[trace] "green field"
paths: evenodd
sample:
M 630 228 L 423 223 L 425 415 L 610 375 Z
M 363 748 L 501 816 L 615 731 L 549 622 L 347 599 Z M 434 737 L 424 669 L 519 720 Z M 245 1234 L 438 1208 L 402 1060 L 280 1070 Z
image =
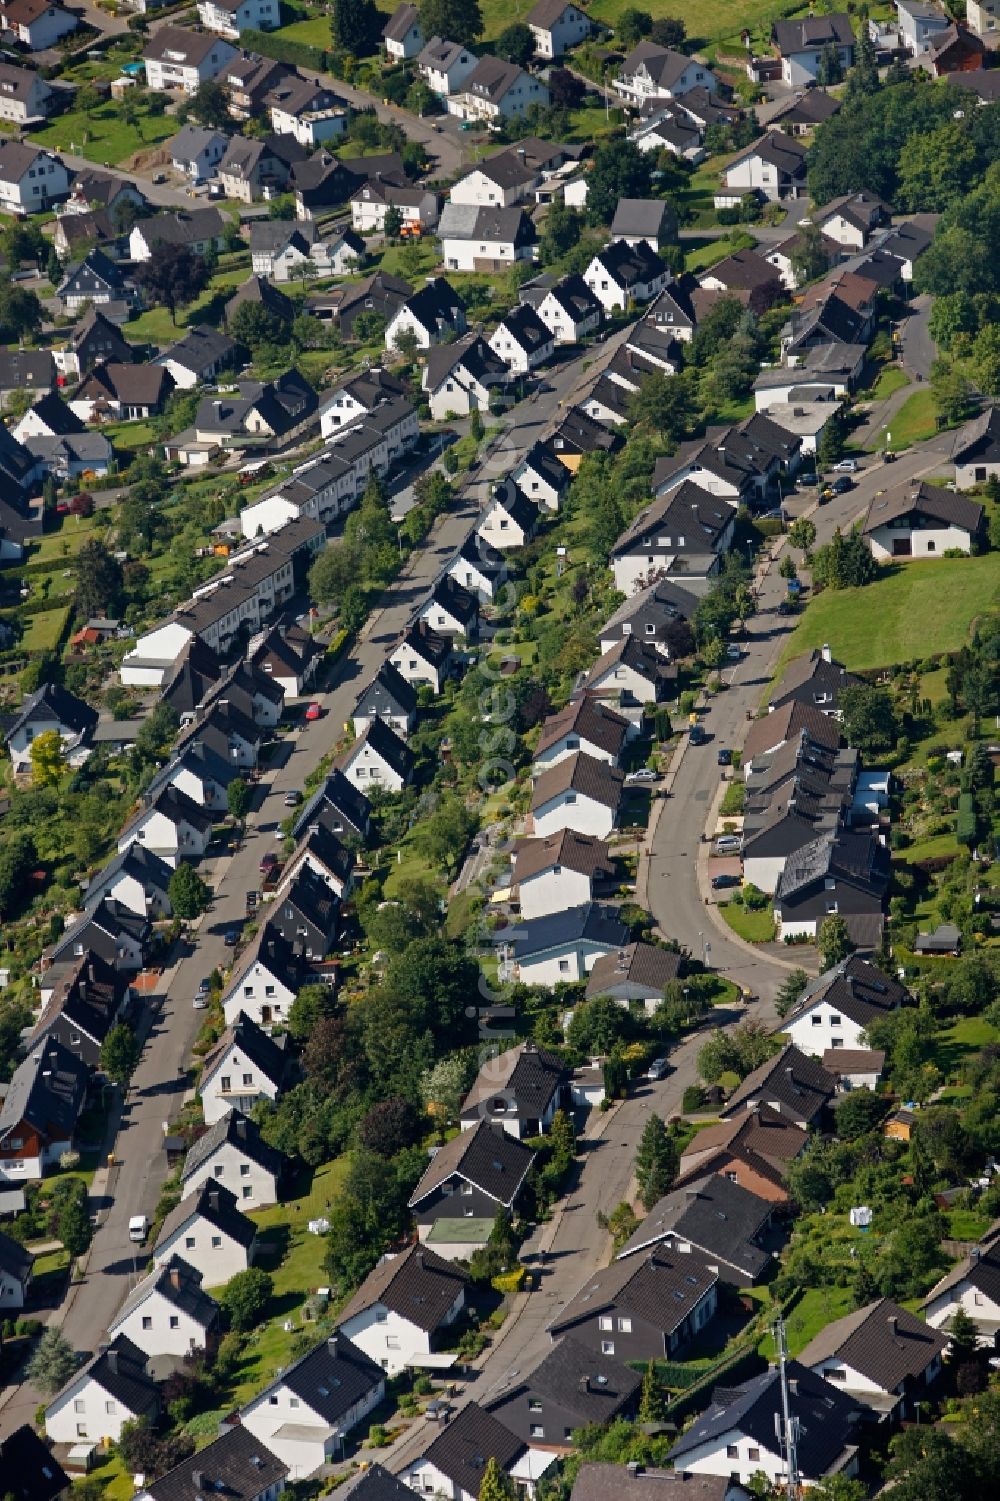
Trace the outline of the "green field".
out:
M 769 32 L 772 21 L 806 9 L 796 0 L 788 0 L 783 4 L 770 0 L 701 0 L 695 9 L 687 0 L 653 0 L 641 8 L 656 18 L 677 17 L 685 20 L 689 38 L 705 42 L 732 41 L 734 51 L 740 51 L 740 33 L 743 28 L 753 30 L 762 37 Z M 507 26 L 524 19 L 529 7 L 510 9 L 509 0 L 481 0 L 486 40 L 494 38 Z M 632 0 L 594 0 L 587 10 L 591 18 L 612 27 L 619 16 L 632 6 Z M 297 28 L 285 28 L 283 35 Z
M 701 240 L 687 240 L 681 242 L 684 253 L 684 264 L 687 271 L 695 272 L 706 269 L 729 255 L 733 249 L 727 237 L 720 236 L 715 238 L 708 238 Z
M 156 117 L 140 112 L 135 125 L 128 125 L 122 117 L 121 105 L 115 101 L 102 105 L 92 112 L 72 111 L 58 117 L 43 129 L 32 134 L 32 144 L 59 150 L 71 150 L 96 162 L 122 164 L 136 152 L 155 146 L 177 133 L 177 121 L 169 115 Z
M 72 558 L 95 531 L 95 519 L 67 516 L 58 520 L 58 530 L 47 532 L 38 543 L 32 545 L 29 561 L 33 563 L 52 562 Z
M 759 911 L 749 911 L 741 905 L 731 902 L 718 905 L 718 909 L 729 927 L 740 937 L 750 943 L 762 943 L 772 941 L 775 935 L 775 924 L 772 910 L 769 906 Z
M 328 50 L 331 46 L 331 29 L 329 17 L 317 16 L 280 28 L 281 39 L 315 47 L 321 50 Z
M 22 650 L 30 652 L 51 652 L 57 649 L 62 638 L 70 611 L 70 607 L 66 606 L 36 613 L 28 617 L 23 636 L 19 645 Z
M 887 364 L 881 367 L 878 377 L 873 386 L 858 394 L 860 399 L 868 401 L 879 401 L 884 400 L 897 391 L 904 388 L 910 384 L 910 377 L 900 366 Z
M 823 592 L 808 605 L 783 654 L 779 670 L 788 659 L 829 642 L 835 657 L 850 669 L 863 670 L 958 650 L 965 643 L 976 616 L 995 610 L 1000 602 L 1000 554 L 989 554 L 973 558 L 950 558 L 902 564 L 866 588 Z
M 934 436 L 938 429 L 933 398 L 930 390 L 926 386 L 910 395 L 886 426 L 879 430 L 872 443 L 868 445 L 868 451 L 875 452 L 890 446 L 894 451 L 900 451 Z M 883 372 L 881 379 L 888 380 L 890 372 Z M 880 394 L 889 395 L 889 390 Z

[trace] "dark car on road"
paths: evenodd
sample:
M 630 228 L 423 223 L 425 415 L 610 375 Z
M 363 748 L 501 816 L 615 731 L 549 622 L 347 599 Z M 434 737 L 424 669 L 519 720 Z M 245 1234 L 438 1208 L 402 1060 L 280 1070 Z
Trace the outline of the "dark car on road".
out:
M 718 764 L 723 767 L 732 765 L 733 751 L 728 748 L 720 748 L 718 752 Z
M 718 890 L 727 889 L 741 885 L 741 877 L 735 874 L 720 874 L 713 877 L 711 881 L 712 889 Z
M 231 928 L 226 930 L 223 937 L 223 941 L 226 947 L 233 948 L 237 946 L 239 939 L 239 931 L 235 928 Z

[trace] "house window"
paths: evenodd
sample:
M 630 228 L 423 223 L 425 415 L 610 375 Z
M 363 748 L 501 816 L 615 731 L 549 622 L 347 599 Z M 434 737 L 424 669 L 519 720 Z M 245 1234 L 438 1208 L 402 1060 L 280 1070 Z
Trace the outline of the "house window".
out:
M 143 1316 L 142 1318 L 141 1325 L 142 1329 L 147 1330 L 152 1329 L 152 1318 L 149 1316 Z
M 250 1165 L 245 1163 L 239 1165 L 241 1166 L 239 1170 L 241 1177 L 247 1177 L 250 1173 Z
M 400 1345 L 398 1336 L 392 1335 L 386 1335 L 386 1348 L 390 1350 L 398 1350 Z
M 613 1329 L 613 1319 L 609 1316 L 599 1316 L 599 1329 L 610 1331 Z
M 842 1019 L 840 1015 L 834 1014 L 830 1014 L 830 1025 L 833 1027 L 838 1027 L 842 1026 Z
M 252 1198 L 253 1192 L 252 1185 L 243 1185 L 241 1192 L 243 1200 L 248 1200 Z
M 632 1322 L 630 1317 L 618 1317 L 618 1331 L 621 1332 L 632 1333 Z
M 760 1449 L 757 1447 L 750 1447 L 748 1450 L 748 1456 L 751 1461 L 760 1461 Z
M 732 1459 L 738 1458 L 738 1449 L 737 1445 L 727 1445 L 727 1451 L 726 1449 L 727 1458 Z
M 169 1329 L 175 1329 L 179 1328 L 179 1317 L 175 1315 L 171 1315 L 169 1318 Z
M 116 1403 L 112 1399 L 105 1402 L 105 1413 L 112 1416 L 116 1415 L 117 1411 Z
M 185 1248 L 189 1249 L 194 1248 L 196 1243 L 194 1236 L 187 1236 L 185 1239 Z
M 537 1424 L 531 1424 L 529 1427 L 529 1432 L 531 1437 L 537 1439 L 543 1439 L 545 1436 L 544 1426 Z
M 244 1073 L 242 1076 L 243 1087 L 252 1087 L 253 1083 L 253 1075 L 250 1073 Z
M 820 1013 L 812 1014 L 811 1021 L 812 1026 L 820 1026 L 822 1023 L 822 1017 Z
M 461 1187 L 461 1192 L 462 1196 L 471 1196 L 473 1192 L 473 1185 L 469 1183 L 463 1183 Z
M 220 1083 L 221 1090 L 224 1092 L 229 1092 L 231 1087 L 231 1076 L 222 1076 Z
M 528 1402 L 528 1409 L 529 1413 L 542 1413 L 542 1403 L 539 1398 L 529 1397 Z
M 559 973 L 568 973 L 570 968 L 569 961 L 565 959 L 558 960 Z
M 222 1243 L 221 1236 L 213 1236 L 211 1239 L 211 1244 L 212 1248 L 220 1248 Z
M 81 1413 L 85 1412 L 86 1408 L 85 1400 L 81 1399 L 74 1399 L 74 1411 L 77 1413 Z
M 615 1346 L 613 1340 L 601 1340 L 601 1353 L 607 1355 L 614 1355 L 615 1351 Z

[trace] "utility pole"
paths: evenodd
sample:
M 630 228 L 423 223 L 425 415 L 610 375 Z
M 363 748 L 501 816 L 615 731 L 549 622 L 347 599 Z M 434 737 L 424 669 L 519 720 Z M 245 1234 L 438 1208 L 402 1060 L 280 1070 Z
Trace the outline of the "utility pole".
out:
M 775 1429 L 785 1460 L 786 1467 L 787 1493 L 790 1498 L 797 1498 L 800 1492 L 800 1479 L 797 1456 L 798 1419 L 791 1414 L 787 1368 L 788 1353 L 783 1319 L 779 1315 L 774 1327 L 774 1336 L 778 1356 L 782 1406 L 782 1415 L 775 1414 Z

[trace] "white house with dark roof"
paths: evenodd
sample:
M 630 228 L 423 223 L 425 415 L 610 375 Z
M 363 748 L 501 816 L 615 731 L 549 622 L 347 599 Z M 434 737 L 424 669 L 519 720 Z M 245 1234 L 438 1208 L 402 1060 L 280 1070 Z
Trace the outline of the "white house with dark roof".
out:
M 388 350 L 396 349 L 396 341 L 401 334 L 414 334 L 419 348 L 423 349 L 466 332 L 467 324 L 464 301 L 443 277 L 435 277 L 406 299 L 387 323 L 385 334 L 385 345 Z
M 776 21 L 772 27 L 771 37 L 781 59 L 783 82 L 790 87 L 808 87 L 816 82 L 827 48 L 835 52 L 844 73 L 854 64 L 855 38 L 851 17 L 845 13 L 829 13 L 822 15 L 809 15 L 793 20 Z
M 490 336 L 489 345 L 514 374 L 527 374 L 550 359 L 554 353 L 555 341 L 553 333 L 531 306 L 520 304 L 506 313 Z
M 479 333 L 470 333 L 450 344 L 437 344 L 428 350 L 423 366 L 421 383 L 434 420 L 445 420 L 450 416 L 465 416 L 476 410 L 485 413 L 489 408 L 491 391 L 505 385 L 510 377 L 510 370 Z
M 499 974 L 501 981 L 510 980 L 530 985 L 552 986 L 562 983 L 575 983 L 585 979 L 599 959 L 610 952 L 616 952 L 628 941 L 628 930 L 618 917 L 616 908 L 589 900 L 579 906 L 520 921 L 493 934 L 500 957 Z
M 872 963 L 856 955 L 852 955 L 810 982 L 780 1025 L 780 1031 L 803 1053 L 819 1057 L 834 1049 L 857 1050 L 865 1047 L 867 1025 L 899 1009 L 910 1001 L 910 993 L 898 980 L 885 974 Z
M 463 1103 L 460 1114 L 462 1133 L 470 1132 L 484 1122 L 493 1127 L 499 1127 L 519 1141 L 543 1134 L 548 1129 L 557 1110 L 564 1105 L 566 1097 L 567 1071 L 561 1059 L 528 1040 L 485 1060 Z M 482 1138 L 488 1151 L 489 1138 Z
M 477 524 L 476 534 L 485 546 L 500 553 L 524 547 L 533 537 L 539 524 L 539 511 L 517 486 L 510 476 L 494 485 Z
M 112 859 L 88 883 L 85 895 L 87 908 L 109 897 L 137 915 L 155 920 L 173 915 L 168 891 L 173 868 L 151 849 L 136 841 Z
M 420 23 L 417 5 L 410 3 L 401 3 L 396 8 L 383 28 L 382 35 L 387 55 L 397 63 L 417 56 L 424 46 L 424 38 Z
M 338 1329 L 392 1377 L 409 1368 L 433 1365 L 442 1334 L 453 1325 L 465 1307 L 467 1274 L 420 1242 L 400 1254 L 383 1257 L 338 1315 Z
M 571 1494 L 571 1501 L 607 1501 L 611 1495 L 619 1501 L 751 1501 L 749 1492 L 726 1476 L 691 1475 L 671 1469 L 660 1469 L 644 1466 L 633 1469 L 625 1466 L 602 1462 L 583 1464 L 578 1472 Z
M 713 96 L 720 88 L 719 79 L 705 63 L 672 49 L 643 40 L 628 54 L 613 82 L 614 88 L 627 104 L 641 107 L 654 100 L 678 98 L 695 88 L 703 88 Z
M 428 684 L 436 694 L 441 692 L 444 682 L 454 668 L 454 654 L 452 637 L 433 631 L 425 621 L 418 621 L 408 629 L 391 652 L 388 661 L 405 681 L 414 685 Z
M 231 1190 L 244 1210 L 261 1208 L 278 1202 L 280 1184 L 285 1164 L 282 1154 L 265 1142 L 255 1121 L 235 1109 L 227 1114 L 193 1143 L 186 1156 L 181 1176 L 182 1199 L 199 1192 L 205 1182 L 222 1183 Z
M 739 1288 L 757 1283 L 771 1267 L 776 1243 L 772 1233 L 773 1204 L 722 1175 L 714 1174 L 670 1191 L 657 1203 L 617 1255 L 620 1262 L 659 1246 L 679 1255 L 695 1255 L 717 1271 L 721 1280 Z
M 521 492 L 537 506 L 553 512 L 558 511 L 562 495 L 570 483 L 570 476 L 566 467 L 558 459 L 547 444 L 536 442 L 511 472 L 510 477 Z
M 212 1126 L 234 1109 L 248 1115 L 255 1105 L 263 1101 L 274 1102 L 282 1091 L 289 1073 L 290 1057 L 281 1045 L 241 1011 L 232 1025 L 228 1026 L 205 1057 L 198 1085 L 205 1121 Z
M 55 92 L 36 71 L 28 68 L 21 68 L 5 63 L 0 65 L 0 119 L 8 120 L 22 126 L 43 120 L 47 115 Z
M 625 312 L 630 302 L 642 303 L 650 301 L 665 289 L 669 274 L 664 262 L 644 241 L 631 245 L 623 240 L 617 240 L 595 255 L 583 275 L 586 283 L 606 312 Z
M 406 1484 L 422 1494 L 445 1497 L 450 1501 L 477 1501 L 488 1457 L 494 1459 L 520 1493 L 533 1501 L 538 1480 L 557 1461 L 554 1453 L 531 1447 L 476 1402 L 471 1401 L 451 1417 L 444 1428 L 436 1430 L 430 1426 L 418 1457 L 409 1460 L 400 1473 Z
M 484 56 L 468 76 L 459 92 L 448 98 L 448 112 L 464 120 L 500 123 L 510 121 L 523 114 L 532 105 L 547 106 L 550 98 L 548 89 L 544 82 L 517 65 L 492 56 Z
M 356 734 L 362 734 L 374 720 L 380 719 L 405 740 L 415 726 L 417 719 L 417 693 L 409 681 L 401 675 L 390 661 L 386 661 L 358 697 L 352 716 Z
M 198 0 L 198 14 L 200 22 L 207 30 L 237 41 L 242 31 L 251 30 L 265 32 L 276 28 L 280 23 L 278 0 Z
M 459 549 L 446 571 L 458 584 L 476 597 L 480 604 L 491 604 L 505 584 L 507 571 L 503 557 L 482 540 L 474 529 Z
M 718 1272 L 694 1251 L 680 1252 L 670 1247 L 659 1247 L 597 1271 L 547 1326 L 553 1341 L 568 1335 L 596 1353 L 630 1362 L 672 1358 L 674 1352 L 703 1329 L 716 1313 Z
M 418 71 L 431 92 L 443 98 L 459 90 L 478 64 L 478 59 L 469 47 L 434 35 L 417 55 L 416 64 Z
M 339 762 L 339 768 L 350 783 L 363 792 L 375 789 L 399 793 L 409 782 L 413 767 L 413 755 L 406 743 L 382 719 L 374 718 Z
M 950 490 L 922 482 L 912 482 L 875 496 L 869 505 L 861 531 L 877 562 L 898 558 L 927 559 L 957 551 L 969 554 L 982 548 L 986 535 L 985 511 L 980 504 Z
M 771 201 L 797 197 L 806 191 L 806 146 L 796 138 L 779 131 L 767 133 L 727 164 L 722 173 L 723 191 L 716 195 L 716 206 L 733 206 L 746 194 L 756 193 Z
M 236 49 L 227 41 L 209 32 L 195 32 L 171 24 L 163 27 L 150 36 L 142 55 L 148 88 L 157 91 L 180 90 L 187 94 L 193 94 L 201 83 L 212 80 L 237 56 Z
M 225 1495 L 229 1501 L 276 1501 L 283 1491 L 289 1467 L 237 1421 L 223 1426 L 219 1436 L 151 1483 L 147 1484 L 137 1492 L 136 1501 L 196 1501 L 204 1493 Z
M 603 319 L 603 309 L 599 300 L 579 274 L 573 274 L 565 277 L 547 288 L 541 298 L 533 303 L 539 320 L 550 330 L 556 345 L 569 345 L 577 343 L 600 326 Z M 522 287 L 520 295 L 524 298 L 526 289 Z
M 723 555 L 731 548 L 737 511 L 727 498 L 716 496 L 696 482 L 687 480 L 652 502 L 630 524 L 613 544 L 610 561 L 617 588 L 626 595 L 635 595 L 671 573 L 681 585 L 707 580 L 719 571 Z
M 34 1255 L 17 1241 L 0 1231 L 0 1310 L 20 1310 L 25 1306 L 30 1288 Z
M 50 732 L 58 732 L 66 759 L 72 765 L 79 765 L 89 756 L 89 742 L 98 719 L 97 710 L 59 684 L 47 683 L 25 698 L 18 713 L 6 732 L 5 741 L 14 772 L 18 774 L 31 772 L 31 748 L 37 737 Z
M 564 709 L 548 717 L 543 724 L 534 755 L 536 773 L 577 752 L 582 752 L 610 766 L 617 766 L 626 744 L 632 733 L 630 722 L 590 694 L 583 693 L 570 700 Z
M 343 1454 L 344 1439 L 383 1400 L 385 1393 L 385 1371 L 338 1330 L 292 1364 L 243 1408 L 239 1417 L 244 1428 L 264 1443 L 288 1466 L 291 1479 L 307 1479 L 323 1465 Z
M 256 1248 L 256 1226 L 239 1208 L 236 1196 L 224 1184 L 206 1181 L 195 1193 L 183 1199 L 165 1218 L 152 1253 L 155 1266 L 162 1266 L 178 1254 L 197 1271 L 208 1286 L 219 1287 L 253 1264 Z
M 624 773 L 582 752 L 574 752 L 545 770 L 533 781 L 531 803 L 531 832 L 537 837 L 545 838 L 567 829 L 606 840 L 617 825 L 623 797 Z
M 36 52 L 54 47 L 61 38 L 75 30 L 79 22 L 75 13 L 63 5 L 52 0 L 6 0 L 3 9 L 3 26 L 29 51 Z
M 565 829 L 551 837 L 521 840 L 515 847 L 510 888 L 523 918 L 528 920 L 551 915 L 589 903 L 598 895 L 599 888 L 613 880 L 614 867 L 606 841 Z
M 434 631 L 453 636 L 463 635 L 467 640 L 474 640 L 478 633 L 479 605 L 477 597 L 457 583 L 450 574 L 444 574 L 437 581 L 428 600 L 419 612 L 418 618 L 427 622 Z
M 976 1245 L 937 1282 L 923 1301 L 921 1307 L 928 1324 L 935 1329 L 947 1329 L 960 1308 L 973 1320 L 979 1332 L 981 1346 L 992 1349 L 1000 1332 L 1000 1220 L 995 1220 Z
M 488 207 L 452 200 L 443 208 L 437 230 L 443 263 L 450 270 L 477 272 L 501 271 L 509 268 L 517 262 L 533 260 L 537 236 L 532 221 L 521 207 Z
M 641 1003 L 647 1014 L 652 1014 L 663 1000 L 666 987 L 679 979 L 684 971 L 684 962 L 681 955 L 658 945 L 636 941 L 598 960 L 590 972 L 586 997 L 609 996 L 623 1006 Z
M 219 1306 L 202 1288 L 202 1274 L 177 1254 L 145 1276 L 131 1292 L 107 1328 L 112 1339 L 122 1334 L 148 1357 L 167 1355 L 182 1356 L 195 1349 L 205 1349 L 217 1331 L 219 1323 Z
M 0 209 L 17 216 L 47 210 L 67 196 L 69 189 L 69 174 L 60 157 L 54 153 L 7 138 L 0 146 Z
M 146 1353 L 120 1333 L 110 1344 L 102 1348 L 75 1373 L 45 1409 L 45 1432 L 50 1441 L 71 1446 L 82 1441 L 119 1440 L 123 1424 L 145 1417 L 155 1422 L 160 1406 L 156 1383 L 146 1373 Z
M 225 154 L 229 138 L 220 131 L 188 123 L 169 142 L 172 167 L 197 183 L 215 175 L 215 170 Z
M 213 818 L 212 813 L 172 785 L 162 787 L 148 807 L 141 809 L 120 834 L 117 848 L 121 854 L 137 841 L 175 869 L 182 859 L 197 861 L 205 854 L 212 836 Z
M 800 1363 L 861 1403 L 874 1409 L 882 1418 L 907 1419 L 916 1416 L 916 1404 L 938 1380 L 949 1343 L 949 1337 L 888 1298 L 880 1298 L 826 1325 L 799 1353 Z
M 10 1184 L 41 1180 L 63 1152 L 72 1149 L 76 1125 L 84 1105 L 90 1074 L 88 1066 L 53 1036 L 47 1036 L 34 1045 L 27 1057 L 18 1065 L 6 1087 L 0 1108 L 0 1181 Z
M 525 200 L 539 181 L 539 168 L 527 161 L 515 147 L 504 150 L 471 168 L 455 182 L 449 191 L 449 203 L 480 208 L 509 208 Z
M 535 1156 L 533 1152 L 499 1122 L 480 1118 L 436 1150 L 408 1202 L 417 1226 L 419 1238 L 445 1260 L 464 1259 L 488 1240 L 497 1215 L 511 1215 Z
M 503 1376 L 480 1396 L 484 1408 L 525 1442 L 568 1454 L 578 1430 L 609 1425 L 636 1416 L 643 1379 L 641 1372 L 606 1352 L 596 1352 L 571 1334 L 562 1335 L 555 1348 L 545 1352 L 525 1369 L 518 1367 Z
M 591 34 L 591 24 L 584 12 L 569 0 L 538 0 L 527 15 L 526 22 L 534 38 L 536 55 L 544 59 L 556 59 L 586 40 Z
M 857 252 L 863 249 L 878 229 L 891 223 L 891 207 L 880 198 L 863 190 L 838 197 L 812 212 L 812 221 L 827 239 L 835 242 L 847 252 Z

